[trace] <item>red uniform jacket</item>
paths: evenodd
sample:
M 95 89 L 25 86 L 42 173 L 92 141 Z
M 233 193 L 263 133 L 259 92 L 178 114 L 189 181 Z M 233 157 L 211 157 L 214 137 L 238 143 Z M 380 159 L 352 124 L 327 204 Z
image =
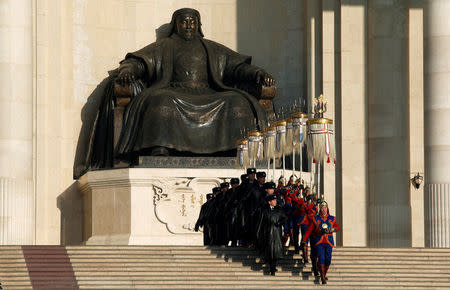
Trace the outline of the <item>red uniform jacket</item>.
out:
M 317 215 L 312 219 L 310 219 L 311 222 L 303 238 L 305 242 L 311 233 L 317 237 L 316 241 L 314 245 L 317 245 L 321 243 L 327 243 L 333 247 L 334 247 L 334 242 L 333 233 L 339 231 L 339 226 L 337 222 L 335 217 L 328 214 L 324 216 Z M 328 232 L 324 232 L 324 229 L 328 229 Z

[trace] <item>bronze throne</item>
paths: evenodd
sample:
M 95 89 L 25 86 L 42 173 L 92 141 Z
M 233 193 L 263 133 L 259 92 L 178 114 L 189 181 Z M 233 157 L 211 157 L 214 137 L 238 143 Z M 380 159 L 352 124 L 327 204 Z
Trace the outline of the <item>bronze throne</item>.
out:
M 118 82 L 114 82 L 114 99 L 115 103 L 114 114 L 114 148 L 117 144 L 123 125 L 123 114 L 126 107 L 131 100 L 133 93 L 133 84 L 123 85 Z M 277 91 L 276 85 L 270 86 L 265 86 L 262 84 L 251 84 L 247 82 L 240 82 L 235 85 L 235 87 L 245 91 L 256 98 L 266 111 L 268 120 L 275 120 L 275 115 L 273 101 Z

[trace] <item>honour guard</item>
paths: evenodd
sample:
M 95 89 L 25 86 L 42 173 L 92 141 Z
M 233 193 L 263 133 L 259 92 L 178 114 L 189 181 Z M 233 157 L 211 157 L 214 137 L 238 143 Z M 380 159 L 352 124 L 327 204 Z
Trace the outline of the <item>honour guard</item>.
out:
M 239 188 L 239 193 L 241 196 L 241 202 L 239 211 L 240 215 L 241 241 L 243 246 L 248 246 L 251 241 L 251 221 L 248 207 L 247 206 L 247 202 L 249 198 L 250 193 L 253 188 L 256 187 L 256 168 L 247 168 L 247 179 L 243 182 Z
M 286 188 L 284 184 L 285 184 L 285 178 L 282 176 L 281 176 L 278 181 L 278 185 L 276 189 L 275 188 L 275 193 L 277 196 L 277 204 L 282 208 L 284 207 L 285 201 Z
M 228 245 L 228 234 L 227 230 L 225 216 L 225 206 L 228 200 L 226 193 L 229 187 L 229 182 L 221 182 L 220 185 L 220 191 L 217 196 L 217 201 L 216 205 L 217 209 L 216 214 L 216 227 L 217 225 L 216 235 L 217 239 L 216 240 L 218 245 Z
M 299 252 L 299 238 L 300 228 L 299 221 L 301 217 L 300 203 L 301 203 L 302 198 L 301 189 L 299 189 L 296 185 L 292 185 L 294 186 L 291 186 L 288 192 L 289 193 L 289 197 L 291 201 L 291 220 L 292 226 L 290 230 L 291 241 L 291 245 L 293 242 L 295 249 L 295 253 L 298 254 Z
M 303 238 L 310 224 L 310 220 L 316 216 L 317 212 L 316 207 L 312 199 L 313 196 L 311 195 L 309 187 L 306 187 L 303 192 L 303 197 L 293 199 L 298 215 L 297 224 L 297 232 L 299 228 Z M 308 248 L 309 238 L 305 240 L 305 244 L 302 247 L 302 255 L 304 263 L 308 263 Z
M 302 240 L 302 247 L 306 242 L 306 240 L 313 231 L 317 237 L 315 242 L 315 249 L 318 259 L 318 264 L 320 272 L 321 280 L 322 284 L 326 284 L 326 275 L 328 270 L 331 263 L 332 255 L 332 249 L 334 246 L 334 242 L 333 233 L 339 231 L 339 226 L 334 216 L 329 215 L 328 204 L 323 200 L 319 205 L 319 214 L 315 216 L 308 228 L 306 233 Z
M 208 221 L 208 215 L 211 204 L 211 202 L 213 198 L 213 195 L 214 194 L 210 193 L 206 195 L 207 200 L 202 206 L 200 212 L 199 217 L 195 225 L 195 231 L 198 232 L 199 228 L 199 227 L 203 227 L 203 239 L 204 245 L 210 245 L 211 240 L 210 237 L 210 229 Z
M 266 173 L 264 172 L 256 172 L 257 182 L 255 186 L 251 188 L 248 194 L 245 206 L 247 209 L 247 213 L 249 221 L 249 237 L 251 244 L 256 245 L 258 241 L 256 239 L 256 227 L 260 219 L 262 205 L 263 207 L 265 203 L 265 199 L 266 194 L 264 188 Z
M 233 178 L 230 180 L 231 188 L 225 193 L 227 201 L 225 205 L 225 214 L 224 212 L 226 222 L 227 236 L 228 241 L 231 241 L 231 246 L 236 246 L 238 238 L 239 231 L 238 222 L 238 209 L 240 201 L 240 197 L 238 189 L 239 183 L 239 178 Z
M 220 205 L 222 201 L 223 194 L 221 188 L 219 187 L 214 187 L 212 190 L 214 198 L 211 202 L 210 208 L 208 216 L 208 220 L 210 228 L 211 245 L 218 245 L 220 244 L 219 237 L 220 233 L 220 229 L 218 224 L 221 217 L 219 215 Z
M 282 225 L 286 222 L 287 218 L 281 208 L 277 206 L 277 199 L 274 194 L 270 194 L 265 197 L 266 203 L 262 210 L 261 219 L 257 231 L 257 238 L 262 242 L 261 251 L 264 255 L 265 261 L 269 266 L 271 275 L 275 275 L 277 262 L 277 260 L 283 257 L 282 232 Z M 273 185 L 267 185 L 268 188 Z M 273 188 L 274 190 L 274 183 Z

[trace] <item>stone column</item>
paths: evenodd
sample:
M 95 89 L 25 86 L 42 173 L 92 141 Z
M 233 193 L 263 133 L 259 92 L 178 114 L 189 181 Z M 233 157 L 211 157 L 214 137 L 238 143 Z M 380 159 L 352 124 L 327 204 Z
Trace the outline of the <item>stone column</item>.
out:
M 450 23 L 447 18 L 450 13 L 450 1 L 444 0 L 427 0 L 424 7 L 425 63 L 425 171 L 425 186 L 426 246 L 433 247 L 450 247 L 450 218 L 449 214 L 450 208 L 450 177 L 449 173 L 450 169 L 450 51 Z
M 409 174 L 409 115 L 408 76 L 408 9 L 406 1 L 394 1 L 370 0 L 368 10 L 368 118 L 369 122 L 368 131 L 369 161 L 368 165 L 369 177 L 369 246 L 376 247 L 411 247 L 411 220 Z
M 409 146 L 410 178 L 413 178 L 415 174 L 419 173 L 424 176 L 424 80 L 423 23 L 423 0 L 410 0 L 409 15 L 409 130 Z M 411 214 L 411 247 L 424 247 L 425 242 L 424 229 L 424 186 L 420 186 L 417 190 L 410 182 L 409 186 L 410 190 Z
M 33 14 L 32 0 L 1 0 L 0 5 L 0 77 L 1 81 L 0 92 L 0 192 L 0 245 L 23 244 L 34 244 L 34 196 L 33 173 L 33 42 L 32 24 Z
M 342 181 L 341 208 L 337 215 L 342 224 L 342 246 L 367 246 L 367 197 L 368 193 L 367 150 L 367 4 L 368 0 L 341 0 L 341 25 L 340 29 L 341 37 L 341 119 L 336 121 L 341 123 L 341 131 L 337 133 L 337 140 L 341 140 L 342 152 L 337 155 L 341 166 L 337 165 Z

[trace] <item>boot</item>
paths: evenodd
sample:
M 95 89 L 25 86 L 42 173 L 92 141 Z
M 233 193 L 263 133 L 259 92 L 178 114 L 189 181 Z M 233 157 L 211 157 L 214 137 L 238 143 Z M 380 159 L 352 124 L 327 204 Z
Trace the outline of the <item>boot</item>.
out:
M 315 277 L 318 277 L 319 275 L 317 261 L 317 259 L 313 258 L 311 258 L 312 268 L 313 272 Z
M 277 271 L 276 266 L 276 260 L 272 260 L 269 262 L 270 274 L 273 276 L 275 276 L 275 272 Z
M 303 259 L 305 264 L 307 264 L 309 262 L 308 259 L 308 246 L 305 244 L 302 250 Z
M 326 276 L 327 274 L 327 272 L 329 268 L 329 266 L 325 266 L 325 278 L 328 282 L 328 277 Z
M 327 284 L 325 277 L 326 273 L 325 275 L 325 266 L 323 265 L 319 265 L 320 269 L 321 283 L 323 284 Z

